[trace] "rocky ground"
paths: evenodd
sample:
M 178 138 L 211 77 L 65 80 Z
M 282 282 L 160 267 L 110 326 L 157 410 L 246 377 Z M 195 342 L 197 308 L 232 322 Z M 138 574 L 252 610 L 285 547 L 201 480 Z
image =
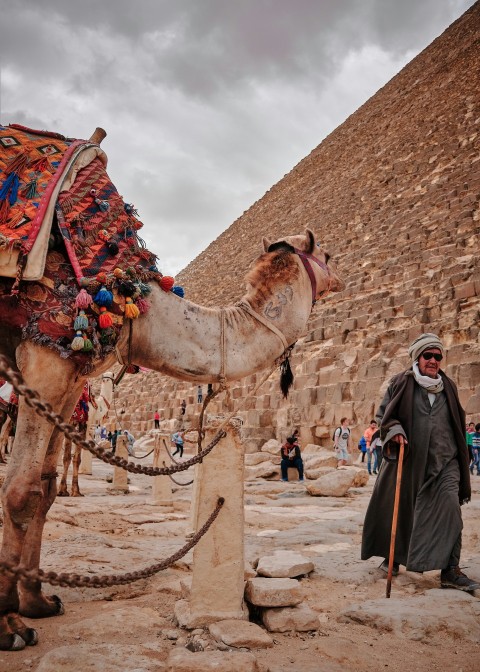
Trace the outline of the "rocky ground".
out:
M 190 632 L 177 627 L 174 618 L 174 603 L 187 595 L 193 553 L 151 578 L 122 587 L 95 589 L 46 588 L 46 592 L 58 592 L 65 604 L 65 616 L 29 622 L 39 632 L 39 644 L 19 652 L 0 652 L 0 671 L 112 672 L 121 669 L 129 672 L 201 670 L 258 670 L 262 672 L 334 672 L 396 670 L 473 672 L 480 668 L 480 596 L 439 589 L 438 571 L 420 575 L 403 571 L 393 581 L 391 600 L 385 600 L 386 577 L 378 568 L 379 560 L 359 561 L 362 522 L 373 484 L 372 478 L 365 487 L 351 489 L 343 498 L 309 496 L 303 484 L 269 481 L 260 478 L 245 483 L 246 559 L 255 567 L 259 559 L 281 549 L 298 551 L 313 562 L 314 571 L 301 580 L 305 604 L 317 613 L 316 628 L 306 632 L 270 632 L 271 645 L 265 648 L 232 647 L 216 640 L 207 628 Z M 107 480 L 113 468 L 94 460 L 92 476 L 81 475 L 82 498 L 58 498 L 51 510 L 45 530 L 41 565 L 44 569 L 92 575 L 121 573 L 139 569 L 170 555 L 185 543 L 192 486 L 175 490 L 173 514 L 151 504 L 151 478 L 131 475 L 129 495 L 109 495 Z M 479 539 L 480 477 L 474 477 L 474 500 L 463 509 L 465 522 L 463 562 L 471 576 L 480 579 L 480 543 Z M 216 667 L 215 656 L 222 660 Z

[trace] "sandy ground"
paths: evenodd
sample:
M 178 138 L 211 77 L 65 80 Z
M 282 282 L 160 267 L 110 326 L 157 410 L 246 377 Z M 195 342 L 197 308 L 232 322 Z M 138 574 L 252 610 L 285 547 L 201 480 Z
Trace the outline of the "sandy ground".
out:
M 351 490 L 345 498 L 314 498 L 307 495 L 302 484 L 271 482 L 259 479 L 245 484 L 246 558 L 250 563 L 276 549 L 296 549 L 313 560 L 316 569 L 301 582 L 306 587 L 307 604 L 320 614 L 317 632 L 274 634 L 273 648 L 252 650 L 263 672 L 316 672 L 400 670 L 473 672 L 480 670 L 480 617 L 462 634 L 444 623 L 455 622 L 463 611 L 462 605 L 446 608 L 447 620 L 434 621 L 438 614 L 415 612 L 416 619 L 430 618 L 428 627 L 412 632 L 407 618 L 398 620 L 393 629 L 371 620 L 368 625 L 343 618 L 344 611 L 372 599 L 384 600 L 386 580 L 375 559 L 361 563 L 359 553 L 362 523 L 374 480 L 365 487 Z M 121 587 L 98 589 L 45 588 L 47 593 L 59 593 L 66 607 L 64 616 L 27 622 L 39 632 L 39 644 L 19 652 L 0 652 L 0 671 L 51 670 L 52 652 L 61 647 L 68 663 L 57 668 L 77 671 L 120 669 L 134 672 L 163 670 L 171 648 L 188 644 L 193 635 L 177 627 L 173 617 L 175 601 L 179 599 L 191 573 L 192 551 L 182 560 L 152 578 Z M 166 557 L 184 545 L 192 486 L 174 491 L 174 513 L 166 513 L 151 504 L 151 478 L 131 475 L 129 495 L 108 495 L 106 479 L 113 469 L 94 459 L 92 476 L 81 475 L 82 498 L 58 498 L 50 512 L 45 530 L 41 564 L 43 569 L 93 575 L 119 573 L 140 569 Z M 479 539 L 480 477 L 474 477 L 474 500 L 463 509 L 465 526 L 462 562 L 471 576 L 480 580 L 480 543 Z M 420 575 L 402 571 L 392 586 L 392 598 L 408 598 L 415 609 L 419 597 L 440 586 L 438 571 Z M 196 634 L 208 648 L 217 648 L 207 633 Z M 437 591 L 440 598 L 454 591 Z M 468 599 L 480 602 L 478 593 Z

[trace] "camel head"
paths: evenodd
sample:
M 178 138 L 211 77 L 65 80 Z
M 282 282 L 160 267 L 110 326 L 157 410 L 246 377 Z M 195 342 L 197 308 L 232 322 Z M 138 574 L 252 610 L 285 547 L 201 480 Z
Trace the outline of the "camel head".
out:
M 336 264 L 332 260 L 329 253 L 321 248 L 320 244 L 316 239 L 314 232 L 307 227 L 304 234 L 292 236 L 288 236 L 273 243 L 264 237 L 263 242 L 264 252 L 272 252 L 278 250 L 283 250 L 293 252 L 301 252 L 317 261 L 312 267 L 314 271 L 316 283 L 315 300 L 319 299 L 323 295 L 328 291 L 342 291 L 345 285 L 338 274 Z

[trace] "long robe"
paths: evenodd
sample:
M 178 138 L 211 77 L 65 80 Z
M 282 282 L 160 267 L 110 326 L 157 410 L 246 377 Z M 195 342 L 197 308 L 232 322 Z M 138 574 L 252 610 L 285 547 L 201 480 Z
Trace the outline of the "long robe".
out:
M 406 436 L 408 443 L 408 453 L 404 461 L 394 559 L 412 571 L 422 572 L 434 569 L 441 569 L 458 562 L 460 555 L 462 522 L 460 502 L 469 498 L 470 486 L 465 439 L 461 429 L 464 417 L 453 382 L 442 373 L 446 390 L 436 395 L 434 403 L 430 405 L 427 392 L 415 382 L 411 370 L 392 379 L 377 414 L 377 420 L 389 423 Z M 364 523 L 361 558 L 366 559 L 372 556 L 388 558 L 389 552 L 397 469 L 397 462 L 384 460 L 371 497 Z

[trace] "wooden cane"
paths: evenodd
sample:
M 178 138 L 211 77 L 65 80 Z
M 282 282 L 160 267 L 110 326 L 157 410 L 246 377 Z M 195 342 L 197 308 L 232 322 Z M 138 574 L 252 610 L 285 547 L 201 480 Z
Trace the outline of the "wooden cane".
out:
M 399 453 L 397 467 L 397 473 L 395 493 L 392 522 L 391 535 L 388 569 L 386 591 L 386 598 L 390 598 L 393 569 L 396 532 L 397 528 L 400 493 L 403 465 L 404 451 L 404 440 L 403 436 L 400 436 L 399 447 Z

